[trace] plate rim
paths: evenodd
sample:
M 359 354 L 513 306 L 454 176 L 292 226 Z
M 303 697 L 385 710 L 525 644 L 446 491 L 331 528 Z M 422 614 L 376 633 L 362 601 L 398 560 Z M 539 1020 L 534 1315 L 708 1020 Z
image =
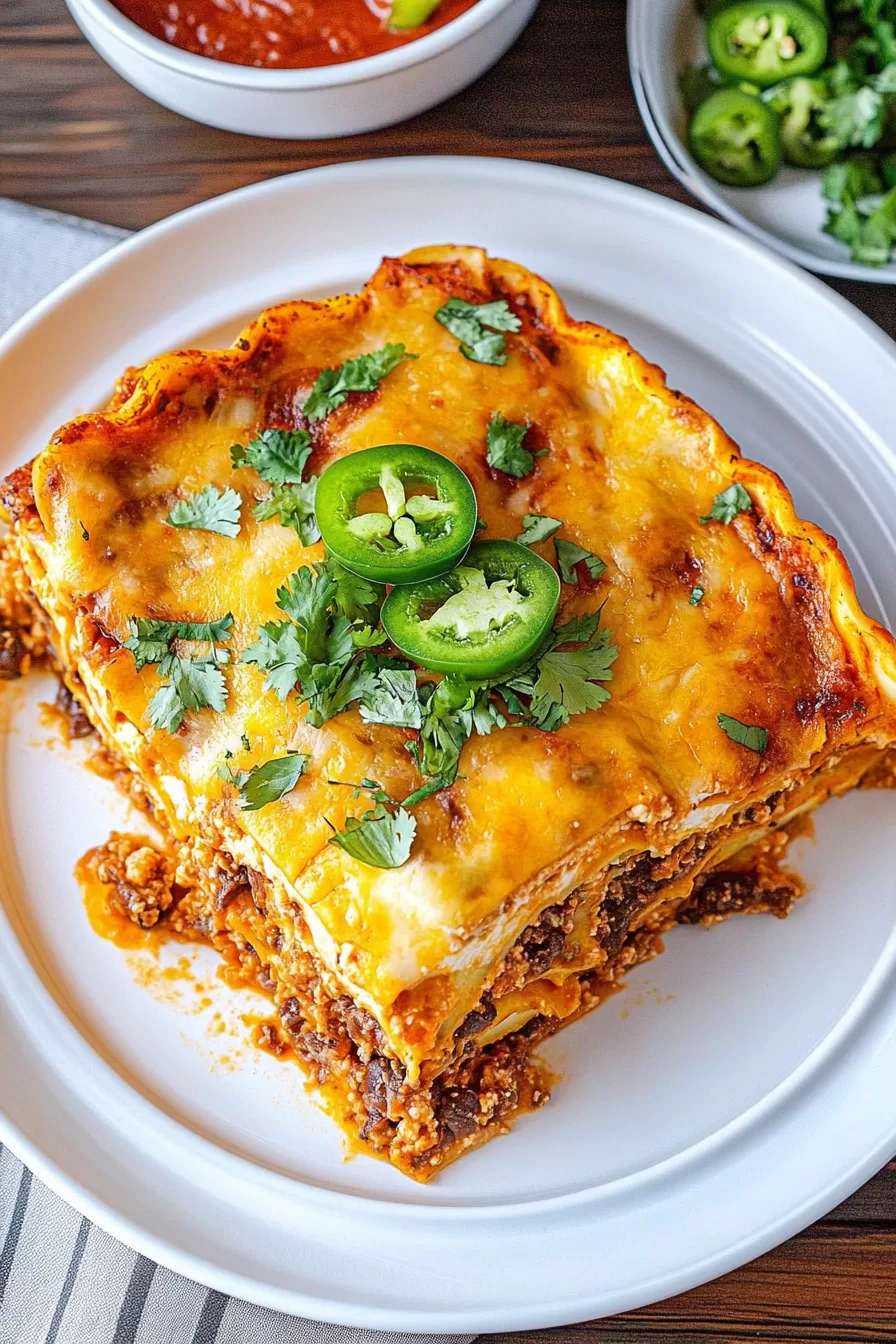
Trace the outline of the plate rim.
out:
M 729 1270 L 780 1242 L 844 1198 L 887 1159 L 896 1140 L 896 1128 L 866 1156 L 768 1228 L 760 1239 L 754 1236 L 714 1254 L 674 1276 L 625 1300 L 608 1304 L 606 1292 L 538 1313 L 528 1306 L 517 1317 L 506 1307 L 476 1314 L 406 1311 L 370 1306 L 349 1310 L 345 1303 L 313 1298 L 305 1293 L 239 1279 L 234 1273 L 203 1260 L 192 1261 L 173 1249 L 168 1255 L 155 1236 L 100 1202 L 32 1144 L 0 1111 L 0 1138 L 29 1165 L 42 1180 L 113 1235 L 176 1271 L 237 1296 L 321 1320 L 334 1320 L 346 1325 L 431 1332 L 464 1329 L 532 1328 L 626 1310 L 687 1289 Z M 823 283 L 728 226 L 679 203 L 627 184 L 576 170 L 518 160 L 452 156 L 396 157 L 323 166 L 253 184 L 188 208 L 123 242 L 62 284 L 22 318 L 0 340 L 0 360 L 28 333 L 71 295 L 90 286 L 95 276 L 127 260 L 169 232 L 177 232 L 191 218 L 228 210 L 234 198 L 262 197 L 290 190 L 298 179 L 311 185 L 322 178 L 409 171 L 422 165 L 456 175 L 504 175 L 515 180 L 542 181 L 546 186 L 564 183 L 598 203 L 609 196 L 637 202 L 641 211 L 652 210 L 658 217 L 688 214 L 691 227 L 746 250 L 755 262 L 789 273 L 794 282 L 813 290 L 864 330 L 896 366 L 896 345 L 876 324 Z
M 628 0 L 627 21 L 627 47 L 630 78 L 639 112 L 655 149 L 671 174 L 695 197 L 729 224 L 798 266 L 818 274 L 879 285 L 896 285 L 896 259 L 883 268 L 867 267 L 848 259 L 825 258 L 789 242 L 752 221 L 722 196 L 692 158 L 672 127 L 667 127 L 665 116 L 652 103 L 644 47 L 649 26 L 648 12 L 652 0 Z

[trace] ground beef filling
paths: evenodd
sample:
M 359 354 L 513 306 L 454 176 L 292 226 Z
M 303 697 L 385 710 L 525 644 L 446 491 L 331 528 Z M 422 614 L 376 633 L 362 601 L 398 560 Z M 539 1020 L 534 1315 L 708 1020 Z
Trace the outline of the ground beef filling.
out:
M 518 1112 L 544 1104 L 549 1090 L 530 1052 L 556 1029 L 556 1019 L 541 1015 L 495 1043 L 482 1047 L 475 1038 L 496 1020 L 498 995 L 540 977 L 581 952 L 573 935 L 575 913 L 584 898 L 579 891 L 547 909 L 518 938 L 492 988 L 455 1031 L 455 1058 L 439 1076 L 410 1086 L 403 1066 L 389 1055 L 387 1041 L 376 1020 L 345 994 L 328 994 L 316 956 L 305 947 L 294 950 L 288 971 L 276 970 L 283 934 L 267 916 L 267 884 L 262 874 L 215 851 L 215 872 L 205 872 L 195 887 L 185 886 L 176 860 L 136 837 L 115 836 L 95 853 L 95 876 L 109 886 L 111 903 L 144 929 L 166 924 L 179 936 L 209 939 L 241 978 L 263 989 L 275 1000 L 278 1016 L 257 1029 L 257 1044 L 277 1056 L 293 1054 L 322 1088 L 336 1088 L 340 1114 L 374 1152 L 387 1153 L 398 1166 L 424 1179 L 459 1153 L 507 1127 Z M 611 880 L 593 918 L 591 935 L 605 955 L 599 965 L 579 974 L 583 1012 L 605 997 L 625 971 L 659 952 L 661 928 L 633 928 L 646 905 L 662 892 L 663 885 L 698 863 L 712 837 L 687 842 L 666 857 L 639 856 Z M 786 914 L 799 888 L 782 878 L 777 887 L 751 869 L 701 873 L 687 902 L 670 912 L 664 922 L 703 923 L 757 908 Z

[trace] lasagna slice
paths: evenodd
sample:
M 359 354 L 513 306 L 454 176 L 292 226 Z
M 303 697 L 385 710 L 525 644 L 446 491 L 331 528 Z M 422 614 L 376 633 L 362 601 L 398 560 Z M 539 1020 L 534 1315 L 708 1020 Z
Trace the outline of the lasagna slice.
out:
M 116 834 L 83 865 L 105 901 L 144 927 L 211 941 L 237 971 L 273 997 L 267 1045 L 296 1055 L 339 1122 L 369 1150 L 422 1181 L 548 1098 L 533 1050 L 538 1042 L 601 1001 L 627 968 L 655 954 L 669 925 L 712 922 L 735 912 L 786 914 L 801 886 L 779 863 L 792 827 L 824 799 L 886 774 L 887 751 L 896 740 L 896 661 L 892 637 L 864 615 L 836 541 L 796 516 L 789 492 L 771 470 L 743 458 L 718 425 L 614 333 L 569 317 L 556 293 L 533 273 L 471 247 L 431 247 L 385 261 L 359 294 L 268 309 L 226 350 L 169 353 L 125 374 L 108 409 L 67 423 L 34 461 L 6 480 L 0 666 L 11 676 L 49 647 L 69 692 L 99 732 L 112 770 L 152 814 L 166 844 Z M 315 486 L 332 463 L 374 446 L 418 444 L 457 464 L 474 488 L 482 539 L 517 541 L 558 571 L 560 598 L 552 633 L 518 669 L 442 677 L 392 646 L 379 619 L 384 590 L 337 564 L 319 539 Z M 513 582 L 477 629 L 454 625 L 461 644 L 515 618 Z M 427 548 L 413 529 L 381 521 L 379 553 Z M 392 515 L 385 483 L 366 511 Z

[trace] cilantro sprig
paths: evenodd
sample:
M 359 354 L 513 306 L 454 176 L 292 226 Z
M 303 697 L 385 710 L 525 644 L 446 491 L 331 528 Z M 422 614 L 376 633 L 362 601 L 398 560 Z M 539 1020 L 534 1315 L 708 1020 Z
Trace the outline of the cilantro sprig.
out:
M 516 540 L 523 544 L 532 546 L 548 540 L 563 526 L 562 521 L 545 515 L 527 513 L 523 520 L 523 532 L 517 536 Z
M 344 831 L 334 829 L 329 841 L 360 862 L 381 869 L 392 869 L 402 867 L 410 857 L 417 827 L 416 818 L 402 806 L 392 811 L 382 802 L 377 802 L 373 808 L 366 811 L 360 818 L 353 817 L 347 818 Z
M 565 583 L 577 585 L 578 581 L 577 566 L 583 562 L 591 579 L 599 579 L 606 569 L 606 564 L 600 557 L 573 542 L 554 537 L 554 546 L 561 578 Z
M 231 447 L 231 458 L 234 469 L 250 467 L 267 483 L 273 487 L 267 496 L 257 501 L 252 510 L 253 516 L 262 521 L 276 517 L 283 526 L 292 528 L 304 546 L 310 546 L 321 538 L 313 509 L 318 477 L 304 478 L 304 471 L 312 449 L 310 436 L 303 430 L 266 429 L 262 431 L 245 446 L 237 444 Z
M 230 449 L 233 468 L 252 467 L 264 481 L 276 486 L 299 484 L 303 479 L 304 469 L 312 449 L 310 436 L 304 430 L 285 430 L 271 428 L 260 431 L 246 446 L 235 444 Z
M 242 496 L 230 487 L 225 487 L 220 493 L 213 484 L 208 484 L 201 490 L 182 500 L 178 500 L 165 520 L 166 524 L 172 527 L 212 532 L 234 539 L 239 533 Z
M 473 304 L 458 297 L 452 297 L 435 312 L 435 319 L 460 342 L 460 352 L 469 360 L 480 363 L 503 366 L 507 359 L 505 333 L 517 333 L 521 327 L 521 320 L 511 310 L 505 299 L 479 304 Z
M 712 507 L 708 513 L 699 519 L 700 523 L 705 525 L 713 521 L 718 521 L 726 525 L 731 523 L 739 513 L 752 511 L 754 507 L 752 499 L 746 489 L 739 483 L 734 483 L 715 496 Z
M 896 157 L 886 160 L 880 166 L 873 155 L 857 155 L 848 161 L 832 164 L 824 173 L 822 191 L 830 206 L 824 231 L 849 246 L 854 260 L 870 266 L 884 265 L 890 260 L 896 241 Z
M 351 392 L 368 392 L 377 390 L 381 381 L 404 361 L 417 359 L 417 355 L 410 353 L 401 343 L 387 343 L 382 349 L 346 361 L 337 368 L 325 368 L 318 376 L 302 409 L 304 417 L 311 422 L 323 419 L 343 404 Z
M 295 689 L 307 704 L 306 719 L 316 727 L 364 699 L 372 715 L 385 703 L 387 693 L 380 681 L 383 671 L 391 669 L 388 661 L 369 651 L 379 640 L 371 624 L 352 625 L 360 617 L 378 618 L 378 601 L 382 600 L 374 585 L 350 575 L 331 560 L 311 566 L 302 566 L 277 590 L 277 605 L 288 619 L 268 622 L 260 628 L 257 640 L 242 654 L 242 662 L 253 663 L 268 674 L 263 687 L 272 691 L 284 702 Z
M 296 751 L 289 751 L 286 755 L 274 758 L 242 774 L 237 781 L 242 811 L 257 811 L 282 798 L 293 790 L 307 767 L 309 755 Z
M 486 458 L 488 466 L 519 479 L 531 473 L 535 465 L 536 456 L 523 446 L 530 425 L 509 421 L 499 412 L 495 412 L 489 420 L 486 435 Z
M 152 618 L 132 618 L 128 623 L 131 634 L 123 646 L 133 655 L 138 672 L 148 665 L 155 665 L 162 683 L 149 702 L 148 715 L 152 728 L 174 734 L 180 729 L 187 712 L 209 708 L 219 713 L 226 707 L 227 689 L 221 666 L 229 661 L 229 651 L 216 646 L 229 640 L 234 617 L 229 613 L 210 622 L 174 622 Z M 182 644 L 202 644 L 208 647 L 200 656 L 187 657 L 179 651 Z

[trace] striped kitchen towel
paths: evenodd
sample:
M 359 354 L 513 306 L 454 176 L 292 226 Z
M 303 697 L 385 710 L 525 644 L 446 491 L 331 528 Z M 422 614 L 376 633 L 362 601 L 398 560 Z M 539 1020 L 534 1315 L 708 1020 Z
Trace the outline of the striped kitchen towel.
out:
M 38 1181 L 9 1150 L 0 1145 L 0 1344 L 392 1344 L 433 1338 L 381 1333 L 319 1324 L 248 1304 L 192 1282 L 130 1250 L 84 1218 Z M 56 285 L 127 235 L 125 231 L 0 199 L 0 333 Z M 473 1336 L 450 1336 L 444 1339 L 463 1344 Z

